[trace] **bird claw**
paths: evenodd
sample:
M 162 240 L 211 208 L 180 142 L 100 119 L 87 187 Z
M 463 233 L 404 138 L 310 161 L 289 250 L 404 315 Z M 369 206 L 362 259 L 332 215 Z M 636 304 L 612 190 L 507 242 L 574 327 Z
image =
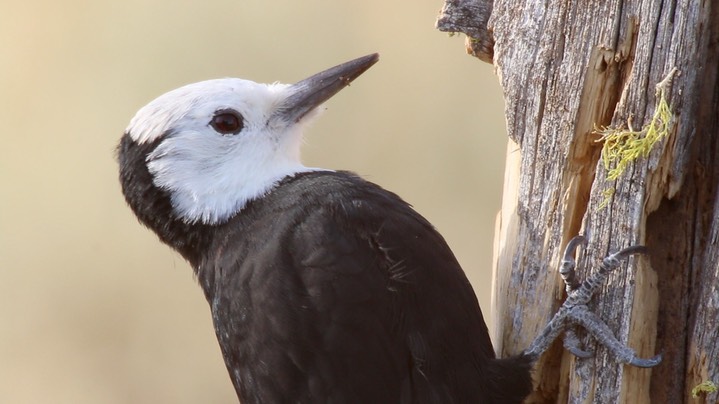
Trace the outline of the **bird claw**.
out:
M 559 271 L 564 282 L 568 297 L 544 329 L 524 353 L 537 359 L 561 333 L 565 331 L 564 340 L 564 347 L 574 355 L 580 358 L 587 358 L 592 357 L 593 353 L 581 349 L 579 339 L 571 325 L 580 325 L 622 363 L 644 368 L 654 367 L 661 362 L 661 354 L 649 359 L 638 358 L 630 348 L 618 341 L 607 325 L 595 314 L 589 310 L 587 305 L 596 291 L 600 289 L 606 280 L 610 271 L 618 267 L 621 261 L 634 254 L 647 254 L 647 249 L 643 246 L 633 246 L 623 249 L 604 258 L 598 270 L 593 273 L 583 282 L 578 281 L 575 270 L 576 264 L 574 257 L 577 248 L 587 242 L 586 237 L 578 236 L 569 241 L 564 252 Z
M 577 248 L 581 245 L 586 246 L 587 242 L 586 238 L 582 236 L 577 236 L 570 240 L 565 249 L 560 265 L 559 272 L 565 284 L 568 293 L 578 288 L 581 284 L 577 279 L 575 270 L 576 264 L 574 256 Z
M 593 352 L 587 351 L 582 350 L 576 347 L 569 347 L 565 344 L 565 348 L 571 353 L 575 356 L 580 358 L 582 359 L 586 359 L 590 358 L 594 356 Z
M 585 359 L 589 358 L 593 356 L 593 352 L 587 351 L 580 348 L 580 341 L 578 337 L 573 329 L 566 329 L 563 343 L 564 347 L 571 353 L 576 356 L 580 358 Z
M 650 368 L 655 366 L 662 362 L 662 355 L 658 354 L 652 358 L 647 359 L 637 358 L 635 357 L 627 363 L 635 367 L 646 368 Z

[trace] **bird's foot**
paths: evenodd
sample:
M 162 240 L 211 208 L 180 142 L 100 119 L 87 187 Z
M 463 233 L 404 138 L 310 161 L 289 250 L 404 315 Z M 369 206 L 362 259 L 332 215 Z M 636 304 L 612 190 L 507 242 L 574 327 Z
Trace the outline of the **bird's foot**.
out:
M 604 258 L 598 270 L 593 273 L 583 282 L 578 281 L 575 270 L 576 262 L 574 257 L 576 249 L 581 245 L 586 244 L 586 239 L 582 236 L 578 236 L 570 240 L 565 250 L 559 271 L 565 284 L 568 297 L 558 311 L 540 334 L 524 353 L 537 359 L 560 334 L 564 331 L 564 347 L 577 357 L 588 358 L 592 356 L 591 352 L 583 350 L 580 346 L 580 341 L 575 332 L 573 325 L 580 325 L 601 344 L 605 346 L 609 351 L 619 362 L 646 368 L 658 365 L 661 361 L 661 354 L 649 359 L 638 358 L 633 350 L 620 342 L 616 338 L 605 322 L 588 309 L 587 305 L 596 291 L 600 289 L 606 280 L 610 271 L 618 267 L 622 260 L 632 255 L 646 253 L 646 248 L 642 246 L 632 246 L 621 250 Z

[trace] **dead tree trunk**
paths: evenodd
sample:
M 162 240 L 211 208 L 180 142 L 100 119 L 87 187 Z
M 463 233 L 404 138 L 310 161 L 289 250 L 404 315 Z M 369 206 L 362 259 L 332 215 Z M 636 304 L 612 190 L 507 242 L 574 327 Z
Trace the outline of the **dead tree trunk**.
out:
M 606 321 L 616 336 L 646 358 L 663 352 L 663 363 L 651 370 L 619 365 L 589 338 L 583 342 L 596 353 L 592 359 L 574 359 L 557 344 L 535 366 L 535 391 L 529 402 L 664 403 L 717 402 L 719 395 L 708 388 L 693 400 L 692 389 L 704 382 L 719 383 L 719 120 L 719 3 L 708 1 L 633 0 L 579 1 L 447 0 L 437 22 L 439 30 L 466 33 L 468 51 L 483 60 L 493 62 L 504 91 L 509 142 L 503 204 L 498 226 L 493 305 L 496 323 L 492 334 L 498 356 L 509 356 L 525 349 L 564 299 L 563 285 L 557 272 L 558 258 L 569 239 L 582 232 L 591 240 L 578 262 L 578 272 L 587 274 L 608 252 L 638 243 L 649 246 L 650 257 L 633 259 L 613 273 L 593 304 L 597 314 Z

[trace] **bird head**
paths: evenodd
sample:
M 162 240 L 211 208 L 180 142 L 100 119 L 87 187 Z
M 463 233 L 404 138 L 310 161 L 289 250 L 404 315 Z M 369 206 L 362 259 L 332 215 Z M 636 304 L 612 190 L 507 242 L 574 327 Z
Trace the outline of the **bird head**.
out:
M 294 84 L 261 84 L 246 80 L 231 78 L 204 81 L 187 85 L 163 94 L 139 110 L 127 127 L 119 152 L 123 190 L 130 205 L 137 213 L 139 201 L 129 192 L 133 181 L 141 176 L 133 175 L 132 170 L 146 170 L 154 187 L 169 197 L 173 215 L 186 223 L 218 224 L 224 222 L 243 208 L 248 201 L 258 198 L 270 191 L 282 178 L 314 169 L 301 165 L 300 156 L 303 129 L 317 114 L 322 104 L 377 62 L 378 54 L 371 54 L 333 67 Z

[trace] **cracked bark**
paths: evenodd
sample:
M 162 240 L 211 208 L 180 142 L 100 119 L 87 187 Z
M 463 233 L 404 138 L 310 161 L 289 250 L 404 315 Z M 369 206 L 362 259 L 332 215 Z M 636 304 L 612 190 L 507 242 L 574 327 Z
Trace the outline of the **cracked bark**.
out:
M 609 252 L 634 244 L 646 244 L 650 250 L 650 258 L 634 258 L 614 272 L 591 306 L 619 338 L 644 358 L 663 352 L 664 362 L 652 370 L 621 366 L 590 340 L 583 341 L 597 353 L 590 359 L 574 359 L 557 342 L 535 366 L 535 391 L 527 402 L 648 402 L 687 403 L 718 402 L 719 394 L 712 393 L 693 400 L 690 389 L 707 379 L 719 384 L 719 179 L 719 6 L 707 1 L 610 0 L 602 2 L 558 2 L 447 0 L 436 23 L 440 30 L 466 33 L 468 51 L 482 60 L 493 61 L 504 92 L 509 140 L 503 205 L 498 222 L 493 309 L 495 324 L 493 338 L 499 356 L 510 356 L 527 347 L 565 298 L 557 268 L 564 246 L 576 233 L 588 234 L 590 242 L 577 264 L 582 278 Z M 656 105 L 655 86 L 675 67 L 680 71 L 665 94 L 673 113 L 669 136 L 654 147 L 648 158 L 639 158 L 617 181 L 607 181 L 594 128 L 603 126 L 626 127 L 629 118 L 636 129 L 650 121 Z M 605 209 L 598 209 L 607 187 L 616 190 Z

